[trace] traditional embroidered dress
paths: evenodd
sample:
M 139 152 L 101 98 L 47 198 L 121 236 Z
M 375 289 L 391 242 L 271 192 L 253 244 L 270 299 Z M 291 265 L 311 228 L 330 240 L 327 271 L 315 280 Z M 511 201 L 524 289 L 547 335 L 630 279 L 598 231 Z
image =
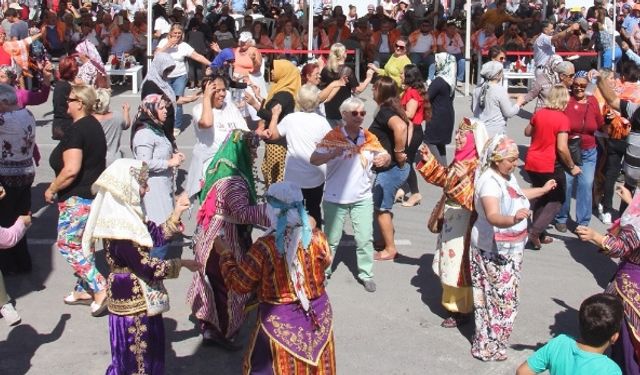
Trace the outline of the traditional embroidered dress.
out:
M 636 375 L 640 373 L 640 365 L 637 360 L 640 356 L 640 222 L 640 194 L 636 191 L 633 200 L 621 217 L 609 230 L 604 239 L 602 253 L 608 256 L 621 259 L 618 269 L 612 281 L 608 287 L 606 292 L 618 295 L 622 300 L 624 308 L 624 323 L 621 328 L 620 337 L 613 347 L 612 352 L 612 357 L 623 370 L 623 373 Z
M 214 240 L 223 233 L 237 260 L 241 259 L 251 244 L 251 224 L 267 227 L 269 223 L 264 204 L 257 206 L 254 180 L 251 167 L 251 154 L 240 130 L 233 130 L 229 139 L 216 154 L 205 174 L 205 185 L 202 190 L 201 197 L 204 201 L 198 215 L 198 227 L 195 237 L 195 259 L 201 264 L 205 265 L 205 273 L 195 272 L 187 297 L 193 313 L 200 321 L 206 337 L 210 333 L 228 339 L 233 337 L 244 322 L 245 314 L 245 305 L 250 295 L 227 289 L 220 271 L 218 254 L 212 251 Z
M 324 269 L 331 264 L 331 254 L 325 235 L 317 229 L 312 232 L 306 219 L 301 190 L 291 183 L 285 182 L 272 185 L 267 194 L 273 231 L 257 240 L 239 263 L 230 250 L 223 251 L 221 257 L 221 269 L 223 277 L 229 288 L 241 293 L 256 291 L 260 304 L 257 323 L 249 344 L 249 349 L 244 361 L 243 374 L 282 375 L 314 374 L 321 375 L 336 373 L 332 309 L 324 287 Z
M 459 127 L 456 139 L 465 140 L 457 148 L 453 163 L 448 167 L 440 165 L 432 153 L 427 154 L 427 159 L 418 163 L 417 170 L 427 182 L 443 188 L 445 203 L 443 228 L 438 237 L 438 242 L 432 265 L 434 272 L 439 276 L 443 289 L 442 304 L 449 312 L 466 314 L 473 311 L 473 305 L 470 275 L 469 237 L 476 215 L 474 208 L 474 180 L 478 159 L 487 138 L 483 123 L 473 119 L 464 118 Z M 460 163 L 465 167 L 467 174 L 459 177 L 453 167 L 454 163 Z
M 164 245 L 176 233 L 180 231 L 180 224 L 170 219 L 160 227 L 151 222 L 145 222 L 141 206 L 140 187 L 148 179 L 148 167 L 140 161 L 129 159 L 118 159 L 105 170 L 91 188 L 97 191 L 82 240 L 84 254 L 91 253 L 94 240 L 103 239 L 107 261 L 110 270 L 107 291 L 109 318 L 109 326 L 112 360 L 106 372 L 107 375 L 144 374 L 164 374 L 164 327 L 161 312 L 169 310 L 168 297 L 162 283 L 162 279 L 178 277 L 181 264 L 179 259 L 165 260 L 149 257 L 149 248 Z M 150 288 L 155 290 L 154 294 L 149 293 Z
M 475 331 L 472 342 L 471 352 L 473 356 L 484 361 L 495 360 L 505 360 L 507 344 L 512 331 L 519 304 L 519 286 L 524 247 L 528 237 L 527 220 L 523 220 L 513 226 L 506 228 L 495 227 L 488 223 L 481 201 L 483 197 L 497 197 L 501 215 L 512 216 L 520 209 L 529 207 L 529 202 L 518 185 L 515 176 L 511 175 L 508 180 L 490 167 L 491 162 L 495 162 L 518 155 L 517 145 L 503 135 L 498 135 L 489 142 L 484 150 L 476 176 L 474 200 L 478 216 L 471 233 L 471 278 L 472 282 L 475 324 Z

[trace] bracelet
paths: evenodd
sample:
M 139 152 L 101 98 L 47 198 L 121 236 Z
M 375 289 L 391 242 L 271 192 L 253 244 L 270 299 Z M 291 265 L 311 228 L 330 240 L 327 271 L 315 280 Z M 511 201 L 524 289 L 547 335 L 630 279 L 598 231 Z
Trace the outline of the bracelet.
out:
M 404 153 L 405 151 L 405 149 L 399 150 L 394 149 L 394 151 L 393 149 L 394 153 Z

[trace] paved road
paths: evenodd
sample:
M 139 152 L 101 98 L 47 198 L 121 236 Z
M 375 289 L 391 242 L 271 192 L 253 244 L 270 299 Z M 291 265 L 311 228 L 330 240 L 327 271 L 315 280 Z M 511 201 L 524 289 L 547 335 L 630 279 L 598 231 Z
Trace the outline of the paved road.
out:
M 395 207 L 396 236 L 402 256 L 397 261 L 376 263 L 375 270 L 378 291 L 372 294 L 366 292 L 354 279 L 355 259 L 353 242 L 348 230 L 337 256 L 340 262 L 328 288 L 335 314 L 335 335 L 339 374 L 510 374 L 537 347 L 559 333 L 577 334 L 577 309 L 584 298 L 602 290 L 616 269 L 613 261 L 597 253 L 594 247 L 579 242 L 574 235 L 551 232 L 557 241 L 538 252 L 526 251 L 523 269 L 520 310 L 512 337 L 508 360 L 500 363 L 482 363 L 469 355 L 472 324 L 455 330 L 441 328 L 440 323 L 445 313 L 439 302 L 440 286 L 431 269 L 436 237 L 426 230 L 426 220 L 441 191 L 420 181 L 420 188 L 424 198 L 421 205 L 411 208 Z M 34 272 L 27 276 L 6 278 L 7 288 L 16 301 L 24 323 L 11 329 L 0 322 L 0 374 L 103 374 L 110 360 L 107 318 L 92 318 L 87 307 L 65 306 L 61 299 L 74 286 L 71 269 L 52 245 L 56 234 L 57 209 L 44 205 L 43 192 L 54 175 L 46 162 L 55 142 L 50 140 L 52 105 L 48 103 L 31 109 L 38 120 L 37 140 L 43 156 L 33 189 L 33 211 L 40 215 L 29 232 L 30 250 L 35 263 Z M 167 334 L 167 374 L 240 374 L 243 352 L 231 353 L 200 345 L 201 340 L 184 301 L 191 275 L 184 271 L 177 280 L 170 280 L 166 284 L 172 298 L 172 308 L 164 317 Z M 522 133 L 530 112 L 522 111 L 522 117 L 509 120 L 509 132 L 525 150 L 528 143 Z M 195 138 L 191 127 L 177 139 L 179 146 L 189 155 Z M 139 99 L 127 92 L 115 96 L 112 107 L 118 109 L 126 100 L 134 109 Z M 469 98 L 458 97 L 455 102 L 456 118 L 469 114 Z M 375 107 L 368 89 L 364 95 L 368 113 L 366 123 L 370 123 Z M 245 341 L 255 318 L 251 316 L 242 331 L 240 341 Z M 599 230 L 605 229 L 595 217 L 591 223 Z M 130 132 L 124 132 L 123 144 L 128 145 Z M 191 249 L 184 247 L 185 256 L 192 257 Z M 193 230 L 192 219 L 187 230 Z

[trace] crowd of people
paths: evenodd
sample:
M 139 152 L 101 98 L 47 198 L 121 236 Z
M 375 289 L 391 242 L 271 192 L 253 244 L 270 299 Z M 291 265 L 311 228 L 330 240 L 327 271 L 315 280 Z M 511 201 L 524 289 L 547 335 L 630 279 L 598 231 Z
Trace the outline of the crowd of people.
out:
M 640 179 L 640 58 L 637 54 L 640 4 L 620 3 L 616 21 L 601 0 L 588 9 L 551 6 L 543 17 L 541 4 L 500 0 L 472 9 L 474 62 L 479 76 L 472 98 L 472 118 L 456 116 L 453 105 L 458 83 L 464 79 L 463 17 L 459 10 L 434 12 L 428 4 L 386 0 L 361 16 L 352 5 L 346 15 L 340 6 L 315 9 L 313 25 L 306 27 L 303 4 L 232 1 L 228 4 L 191 1 L 169 5 L 163 0 L 153 4 L 153 25 L 147 25 L 144 4 L 138 0 L 124 0 L 120 3 L 55 1 L 37 7 L 15 2 L 5 5 L 0 31 L 0 184 L 0 313 L 10 326 L 21 321 L 5 290 L 2 276 L 29 273 L 32 267 L 25 234 L 31 222 L 31 188 L 41 156 L 35 142 L 36 120 L 26 106 L 43 104 L 53 90 L 52 139 L 60 141 L 47 158 L 55 174 L 43 197 L 59 209 L 56 247 L 71 267 L 76 282 L 62 303 L 88 306 L 93 317 L 108 313 L 112 360 L 106 374 L 164 373 L 164 329 L 161 315 L 170 307 L 162 279 L 177 277 L 183 267 L 194 274 L 186 296 L 204 343 L 235 351 L 246 346 L 235 339 L 252 305 L 260 311 L 243 366 L 243 373 L 336 373 L 331 305 L 325 289 L 337 264 L 333 263 L 348 215 L 354 231 L 358 281 L 367 292 L 375 293 L 374 261 L 392 261 L 399 257 L 394 238 L 393 210 L 396 203 L 408 208 L 422 203 L 417 175 L 443 191 L 428 220 L 428 229 L 439 235 L 432 265 L 442 287 L 441 305 L 450 313 L 441 324 L 448 329 L 475 322 L 470 355 L 483 361 L 504 361 L 520 301 L 520 280 L 525 249 L 540 250 L 554 240 L 547 229 L 553 224 L 559 233 L 570 231 L 622 262 L 606 292 L 586 299 L 579 312 L 581 338 L 556 337 L 519 367 L 518 373 L 592 373 L 595 362 L 606 374 L 640 373 L 640 320 L 637 294 L 640 290 L 640 194 L 632 195 Z M 132 115 L 129 104 L 111 109 L 112 84 L 105 66 L 123 61 L 145 64 L 139 107 Z M 533 51 L 534 86 L 525 96 L 512 97 L 502 82 L 513 51 Z M 171 239 L 183 233 L 182 213 L 197 208 L 193 260 L 175 258 L 170 250 Z M 196 142 L 189 156 L 175 142 L 183 129 L 183 104 L 195 103 L 192 114 Z M 521 131 L 531 139 L 523 166 L 531 186 L 525 186 L 514 176 L 521 150 L 507 132 Z M 535 100 L 535 110 L 525 130 L 507 126 L 525 104 Z M 596 51 L 601 61 L 571 62 L 556 54 L 560 51 Z M 365 124 L 365 104 L 358 96 L 370 86 L 376 107 L 372 123 Z M 352 48 L 363 54 L 363 75 L 358 78 L 348 52 Z M 96 246 L 104 249 L 110 273 L 102 275 L 96 266 Z M 177 196 L 176 175 L 190 158 L 184 192 Z M 604 236 L 589 227 L 593 214 L 612 228 Z M 153 59 L 146 64 L 146 27 L 153 27 Z M 612 207 L 616 183 L 622 177 L 620 208 Z M 310 60 L 293 49 L 325 49 Z M 263 164 L 256 164 L 258 146 L 264 144 Z M 276 48 L 281 52 L 263 57 L 260 48 Z M 575 221 L 570 218 L 572 197 L 576 196 Z M 121 146 L 124 131 L 130 129 L 129 142 Z M 307 30 L 313 33 L 313 46 L 307 46 Z M 613 360 L 601 355 L 610 347 Z M 125 146 L 133 157 L 122 158 Z

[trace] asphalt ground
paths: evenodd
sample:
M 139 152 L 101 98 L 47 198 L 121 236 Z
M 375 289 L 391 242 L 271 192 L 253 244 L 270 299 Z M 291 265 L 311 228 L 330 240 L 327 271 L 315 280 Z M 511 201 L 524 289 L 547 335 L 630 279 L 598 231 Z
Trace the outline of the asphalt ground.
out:
M 396 239 L 401 256 L 394 262 L 376 262 L 374 270 L 378 290 L 368 294 L 356 280 L 355 245 L 348 225 L 336 256 L 337 268 L 327 288 L 335 314 L 334 327 L 338 374 L 513 374 L 518 365 L 537 348 L 559 333 L 578 335 L 577 310 L 583 299 L 602 290 L 615 272 L 616 262 L 596 252 L 595 247 L 581 242 L 571 233 L 549 232 L 556 241 L 539 251 L 526 250 L 521 283 L 520 305 L 506 361 L 483 363 L 469 355 L 473 323 L 453 330 L 439 327 L 446 311 L 440 306 L 441 288 L 431 268 L 437 237 L 425 228 L 428 217 L 442 191 L 419 179 L 423 202 L 414 208 L 394 207 Z M 34 222 L 27 235 L 35 268 L 30 275 L 5 277 L 5 282 L 22 318 L 22 324 L 11 328 L 0 322 L 0 374 L 103 374 L 110 361 L 110 353 L 107 317 L 92 318 L 88 307 L 63 305 L 62 298 L 73 288 L 72 270 L 55 248 L 57 209 L 44 203 L 43 193 L 54 176 L 47 159 L 56 142 L 50 139 L 53 104 L 49 103 L 30 108 L 38 120 L 37 142 L 43 156 L 32 190 Z M 171 297 L 171 310 L 164 315 L 166 334 L 166 374 L 240 374 L 243 351 L 230 353 L 214 347 L 204 347 L 184 299 L 192 276 L 184 269 L 179 278 L 165 282 Z M 522 134 L 533 109 L 531 104 L 508 122 L 508 132 L 521 146 L 522 160 L 530 141 Z M 195 139 L 192 124 L 178 137 L 178 145 L 187 157 L 177 181 L 182 184 Z M 112 110 L 120 110 L 123 103 L 128 102 L 134 110 L 140 101 L 138 96 L 118 88 L 112 102 Z M 458 96 L 455 100 L 456 121 L 470 114 L 470 98 Z M 360 96 L 366 100 L 367 117 L 364 123 L 369 125 L 376 109 L 369 89 Z M 255 313 L 248 317 L 238 340 L 244 343 L 255 322 Z M 188 257 L 194 256 L 186 238 L 186 246 L 176 246 L 171 249 Z M 122 138 L 123 149 L 128 151 L 130 131 L 125 131 Z M 99 269 L 106 270 L 103 252 L 98 251 Z M 186 218 L 188 236 L 194 231 L 193 218 Z M 590 224 L 602 232 L 605 228 L 594 216 Z M 519 171 L 520 186 L 529 186 Z M 193 105 L 186 105 L 184 114 L 189 114 Z M 449 159 L 454 149 L 448 148 Z

